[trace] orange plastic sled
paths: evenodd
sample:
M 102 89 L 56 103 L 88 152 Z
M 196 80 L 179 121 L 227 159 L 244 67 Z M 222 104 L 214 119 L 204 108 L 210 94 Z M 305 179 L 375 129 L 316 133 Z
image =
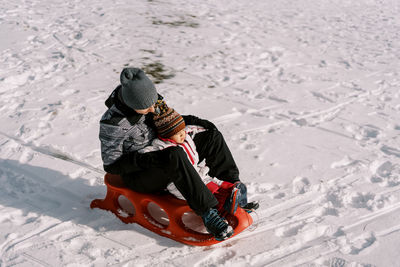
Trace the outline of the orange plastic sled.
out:
M 192 217 L 200 218 L 191 210 L 186 201 L 177 198 L 170 194 L 162 195 L 144 194 L 133 191 L 125 187 L 122 178 L 118 175 L 113 175 L 107 173 L 104 178 L 107 189 L 107 193 L 105 199 L 96 199 L 92 201 L 90 207 L 103 209 L 113 212 L 123 223 L 137 223 L 147 229 L 160 235 L 188 245 L 199 246 L 207 246 L 222 242 L 216 240 L 211 234 L 194 230 L 188 227 L 184 222 L 183 216 L 193 215 Z M 239 207 L 235 215 L 229 215 L 225 218 L 234 229 L 234 236 L 238 234 L 251 225 L 253 221 L 251 216 L 244 210 Z M 149 209 L 150 203 L 158 205 L 160 209 L 166 217 L 164 222 L 154 218 L 153 214 Z M 134 208 L 134 212 L 127 212 L 120 204 L 120 196 L 123 196 L 130 201 Z

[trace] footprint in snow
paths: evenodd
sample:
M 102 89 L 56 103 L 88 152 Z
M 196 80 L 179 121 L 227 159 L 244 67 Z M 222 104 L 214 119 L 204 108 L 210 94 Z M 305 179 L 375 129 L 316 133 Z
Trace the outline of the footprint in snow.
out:
M 292 189 L 293 193 L 298 194 L 303 194 L 309 191 L 311 185 L 307 177 L 297 177 L 293 180 L 292 185 Z
M 324 261 L 323 266 L 336 267 L 344 267 L 351 266 L 368 267 L 372 267 L 375 265 L 369 264 L 365 264 L 351 261 L 351 262 L 339 257 L 335 257 Z
M 228 250 L 221 248 L 217 248 L 214 252 L 210 254 L 203 259 L 199 262 L 196 263 L 196 266 L 219 266 L 223 265 L 225 266 L 229 266 L 232 260 L 236 256 L 236 252 L 232 250 Z
M 394 156 L 398 158 L 400 158 L 400 150 L 396 148 L 385 145 L 383 146 L 382 146 L 380 150 L 387 155 Z
M 363 251 L 371 247 L 376 243 L 377 239 L 374 233 L 373 232 L 369 232 L 362 235 L 351 240 L 348 239 L 344 237 L 344 239 L 340 241 L 342 242 L 340 251 L 343 253 L 353 255 L 357 255 L 361 253 Z
M 302 243 L 311 241 L 326 235 L 329 234 L 329 226 L 325 225 L 320 225 L 313 223 L 307 223 L 306 221 L 302 221 L 297 223 L 282 227 L 275 230 L 275 234 L 279 237 L 289 237 L 296 236 L 296 239 Z
M 358 160 L 356 160 L 347 155 L 344 158 L 338 161 L 333 162 L 330 167 L 333 169 L 343 169 L 347 172 L 350 173 L 354 173 L 358 171 L 359 171 L 360 168 L 365 166 L 362 161 Z
M 28 194 L 34 194 L 40 191 L 40 184 L 36 180 L 22 174 L 20 174 L 8 169 L 3 169 L 2 170 L 0 166 L 0 183 L 3 185 L 0 191 L 2 195 L 9 195 L 16 199 L 25 197 Z
M 250 187 L 254 193 L 255 192 L 263 194 L 267 192 L 274 191 L 280 189 L 279 185 L 271 183 L 263 183 L 259 184 L 253 183 L 248 186 L 248 190 L 249 192 Z
M 298 223 L 292 224 L 288 226 L 281 227 L 275 230 L 275 235 L 279 237 L 288 237 L 297 235 L 302 228 L 307 224 L 303 221 Z
M 281 192 L 277 192 L 269 194 L 270 198 L 273 199 L 281 199 L 285 197 L 286 195 L 285 193 Z
M 372 211 L 384 208 L 387 205 L 393 202 L 394 200 L 393 196 L 389 195 L 385 196 L 381 195 L 380 196 L 370 192 L 350 192 L 350 193 L 344 196 L 343 198 L 343 202 L 345 206 L 354 208 L 359 209 L 366 209 Z
M 258 147 L 254 144 L 246 144 L 245 146 L 244 144 L 244 149 L 247 150 L 256 150 L 257 148 Z
M 400 166 L 396 164 L 394 164 L 390 161 L 376 161 L 371 164 L 370 169 L 372 173 L 372 175 L 369 179 L 370 182 L 375 183 L 379 183 L 379 185 L 383 186 L 392 187 L 396 186 L 400 184 Z
M 34 153 L 32 149 L 25 147 L 23 148 L 23 152 L 19 159 L 19 161 L 21 164 L 25 164 L 32 160 L 34 156 Z
M 340 215 L 339 211 L 343 206 L 343 197 L 344 191 L 343 193 L 343 188 L 337 187 L 339 188 L 333 188 L 326 192 L 318 201 L 318 207 L 315 211 L 315 215 L 318 216 L 324 216 L 329 215 L 334 216 L 338 216 Z
M 382 134 L 382 130 L 378 127 L 371 125 L 367 125 L 359 126 L 349 125 L 344 128 L 347 132 L 351 133 L 354 139 L 360 141 L 366 141 L 378 143 L 379 142 L 379 138 Z

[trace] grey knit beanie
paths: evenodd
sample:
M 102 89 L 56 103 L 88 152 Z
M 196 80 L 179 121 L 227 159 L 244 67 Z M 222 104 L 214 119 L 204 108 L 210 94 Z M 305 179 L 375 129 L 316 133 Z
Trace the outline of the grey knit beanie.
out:
M 142 109 L 146 109 L 152 106 L 158 100 L 158 95 L 155 87 L 153 83 L 146 75 L 141 69 L 135 68 L 124 68 L 121 73 L 120 80 L 122 87 L 122 99 L 130 108 L 139 110 Z

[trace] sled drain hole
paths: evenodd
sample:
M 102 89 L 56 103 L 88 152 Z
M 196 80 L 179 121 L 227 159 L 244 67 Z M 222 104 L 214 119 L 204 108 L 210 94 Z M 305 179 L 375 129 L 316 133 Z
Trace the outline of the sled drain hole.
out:
M 161 224 L 161 228 L 162 228 L 169 225 L 169 218 L 167 214 L 164 209 L 163 210 L 160 206 L 153 202 L 149 202 L 147 206 L 147 209 L 148 213 L 155 222 Z
M 118 198 L 118 203 L 120 208 L 119 211 L 119 215 L 123 217 L 130 217 L 135 215 L 136 211 L 134 206 L 129 199 L 124 196 L 125 195 L 120 195 Z
M 182 221 L 185 226 L 190 229 L 196 232 L 208 234 L 208 233 L 200 216 L 196 215 L 194 212 L 190 211 L 189 212 L 185 212 L 182 216 Z

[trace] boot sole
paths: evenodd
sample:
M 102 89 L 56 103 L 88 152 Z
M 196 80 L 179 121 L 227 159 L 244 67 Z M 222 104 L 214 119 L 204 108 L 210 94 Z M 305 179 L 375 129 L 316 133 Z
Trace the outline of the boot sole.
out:
M 226 233 L 226 235 L 216 237 L 214 238 L 218 241 L 223 241 L 231 237 L 234 233 L 233 228 L 230 226 L 229 225 L 227 231 L 230 231 Z

